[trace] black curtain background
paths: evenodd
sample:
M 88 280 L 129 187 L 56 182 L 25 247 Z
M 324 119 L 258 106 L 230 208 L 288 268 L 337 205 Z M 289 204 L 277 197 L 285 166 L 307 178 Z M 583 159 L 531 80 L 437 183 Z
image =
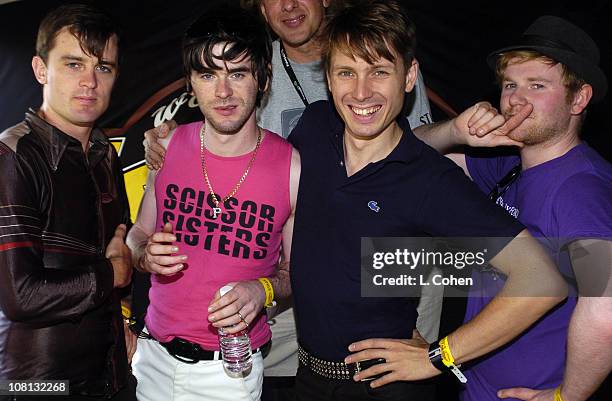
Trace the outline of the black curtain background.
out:
M 608 77 L 612 79 L 611 23 L 612 17 L 610 2 L 606 0 L 513 1 L 509 2 L 474 0 L 470 1 L 404 0 L 404 4 L 416 24 L 418 43 L 417 57 L 427 85 L 458 112 L 484 98 L 496 105 L 499 93 L 494 83 L 494 76 L 485 63 L 485 56 L 493 50 L 512 43 L 537 16 L 548 14 L 561 16 L 581 26 L 598 42 L 601 52 L 601 65 Z M 132 1 L 107 0 L 103 1 L 88 1 L 106 10 L 120 22 L 124 29 L 123 61 L 110 108 L 100 121 L 101 127 L 118 128 L 111 133 L 120 137 L 124 143 L 120 154 L 124 167 L 133 216 L 142 193 L 145 171 L 143 164 L 142 133 L 153 125 L 160 107 L 180 123 L 200 118 L 198 107 L 190 107 L 181 81 L 180 38 L 185 28 L 205 9 L 208 2 L 203 0 L 166 0 Z M 30 62 L 34 52 L 36 33 L 40 20 L 49 10 L 67 1 L 50 0 L 46 1 L 23 0 L 0 6 L 0 131 L 22 120 L 24 111 L 29 107 L 38 107 L 41 102 L 41 89 L 33 77 Z M 612 107 L 612 95 L 608 94 L 604 102 L 590 107 L 582 136 L 606 158 L 612 161 L 612 121 L 609 117 Z M 450 331 L 462 321 L 463 299 L 450 301 L 447 297 L 441 335 Z M 455 383 L 451 379 L 440 386 L 439 400 L 453 400 Z M 610 400 L 612 394 L 609 383 L 600 390 L 599 400 Z M 434 120 L 438 121 L 447 117 L 443 112 L 432 104 Z
M 580 25 L 596 39 L 602 52 L 602 67 L 612 79 L 612 62 L 610 21 L 612 16 L 610 2 L 606 0 L 559 0 L 555 2 L 545 2 L 518 0 L 511 2 L 473 1 L 403 0 L 417 26 L 418 49 L 417 54 L 427 85 L 449 103 L 455 110 L 460 111 L 477 101 L 485 99 L 497 104 L 498 93 L 492 72 L 486 67 L 485 56 L 491 51 L 510 43 L 539 15 L 550 14 L 562 16 Z M 204 10 L 208 2 L 200 0 L 175 0 L 128 1 L 108 0 L 104 1 L 89 1 L 105 9 L 120 21 L 125 31 L 124 61 L 110 108 L 100 122 L 105 127 L 122 127 L 137 109 L 154 93 L 181 77 L 180 56 L 180 36 L 187 25 Z M 47 11 L 64 1 L 51 0 L 45 1 L 24 0 L 0 6 L 0 130 L 21 121 L 25 108 L 39 105 L 41 101 L 40 89 L 33 77 L 30 66 L 38 23 Z M 612 161 L 612 122 L 606 115 L 612 108 L 611 95 L 602 103 L 591 106 L 584 131 L 586 140 L 608 159 Z M 141 158 L 141 134 L 130 131 L 122 157 L 124 165 L 129 165 Z M 441 111 L 434 107 L 434 117 L 437 121 L 446 117 Z

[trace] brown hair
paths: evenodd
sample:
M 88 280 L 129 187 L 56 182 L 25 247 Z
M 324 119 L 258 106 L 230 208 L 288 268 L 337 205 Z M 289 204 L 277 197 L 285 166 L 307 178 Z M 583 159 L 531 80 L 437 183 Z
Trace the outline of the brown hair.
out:
M 42 21 L 39 27 L 36 46 L 36 54 L 44 60 L 46 64 L 48 58 L 48 54 L 55 44 L 55 39 L 60 31 L 67 26 L 70 33 L 78 39 L 82 49 L 87 55 L 94 56 L 101 60 L 107 43 L 113 35 L 117 35 L 117 42 L 118 48 L 121 35 L 120 28 L 114 23 L 110 17 L 97 8 L 84 4 L 67 4 L 59 7 L 48 13 Z
M 502 86 L 503 76 L 505 71 L 511 61 L 514 63 L 522 63 L 533 60 L 539 60 L 550 66 L 560 64 L 562 69 L 562 81 L 567 90 L 566 97 L 567 102 L 571 102 L 575 95 L 586 83 L 586 81 L 567 68 L 564 64 L 544 55 L 532 50 L 517 50 L 499 54 L 496 65 L 496 78 L 499 85 Z
M 325 70 L 329 72 L 330 64 L 330 58 L 333 51 L 339 51 L 348 56 L 361 58 L 369 63 L 373 63 L 381 57 L 395 63 L 394 52 L 402 58 L 405 66 L 409 67 L 414 57 L 416 45 L 416 30 L 413 22 L 409 19 L 401 5 L 395 0 L 357 0 L 353 1 L 345 1 L 342 5 L 335 7 L 325 28 L 322 38 L 323 61 Z

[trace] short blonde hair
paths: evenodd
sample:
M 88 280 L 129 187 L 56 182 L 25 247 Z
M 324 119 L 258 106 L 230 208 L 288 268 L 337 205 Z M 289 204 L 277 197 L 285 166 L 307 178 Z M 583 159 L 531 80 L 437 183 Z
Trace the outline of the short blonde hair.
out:
M 566 99 L 569 104 L 575 95 L 586 83 L 586 81 L 578 76 L 572 71 L 568 69 L 565 65 L 549 57 L 532 50 L 515 50 L 499 54 L 496 64 L 496 76 L 498 84 L 501 86 L 503 79 L 504 73 L 509 64 L 522 63 L 533 60 L 539 60 L 550 66 L 560 64 L 562 69 L 562 81 L 567 90 Z

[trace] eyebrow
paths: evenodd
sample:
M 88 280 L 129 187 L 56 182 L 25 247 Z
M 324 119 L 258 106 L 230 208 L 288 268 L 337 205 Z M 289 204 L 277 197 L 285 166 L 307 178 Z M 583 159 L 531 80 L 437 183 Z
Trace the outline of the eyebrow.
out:
M 228 74 L 229 73 L 244 72 L 250 73 L 252 68 L 245 66 L 241 67 L 231 68 L 227 69 Z M 215 73 L 215 72 L 224 70 L 224 68 L 215 68 L 205 67 L 199 72 L 202 73 Z
M 551 79 L 536 75 L 537 76 L 529 76 L 524 79 L 530 82 L 538 81 L 545 82 L 553 82 Z M 510 76 L 507 74 L 503 74 L 502 79 L 502 80 L 507 81 L 517 81 L 517 77 L 515 76 Z
M 385 68 L 392 69 L 396 66 L 392 64 L 388 64 L 376 63 L 374 64 L 369 64 L 368 63 L 369 69 Z M 352 66 L 344 65 L 333 65 L 331 70 L 341 69 L 352 70 L 356 69 Z
M 65 55 L 61 57 L 61 60 L 65 61 L 69 61 L 84 62 L 86 58 L 79 56 L 69 55 Z M 112 67 L 116 67 L 116 63 L 108 60 L 103 60 L 98 59 L 98 64 L 112 66 Z

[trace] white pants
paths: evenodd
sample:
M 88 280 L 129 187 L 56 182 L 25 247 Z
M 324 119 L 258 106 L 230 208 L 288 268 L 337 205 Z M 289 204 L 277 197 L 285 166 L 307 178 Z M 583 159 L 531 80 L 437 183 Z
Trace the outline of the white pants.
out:
M 253 362 L 251 372 L 244 377 L 231 377 L 225 372 L 221 360 L 207 361 L 201 361 L 195 364 L 188 364 L 179 361 L 172 357 L 156 340 L 138 339 L 137 349 L 132 362 L 133 374 L 138 379 L 137 390 L 137 397 L 139 401 L 233 401 L 242 400 L 255 401 L 260 400 L 263 380 L 263 360 L 260 352 L 253 354 Z

